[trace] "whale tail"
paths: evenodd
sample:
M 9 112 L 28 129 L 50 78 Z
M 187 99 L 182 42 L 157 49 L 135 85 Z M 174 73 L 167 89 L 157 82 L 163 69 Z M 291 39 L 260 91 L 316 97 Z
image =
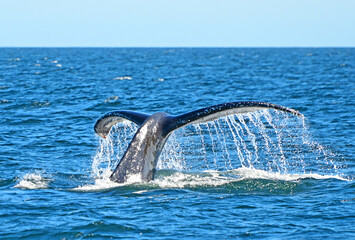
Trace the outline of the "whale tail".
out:
M 212 121 L 221 117 L 238 114 L 252 112 L 264 109 L 272 109 L 290 113 L 297 116 L 304 117 L 301 113 L 293 109 L 270 103 L 249 101 L 243 102 L 234 102 L 221 104 L 207 107 L 176 116 L 171 116 L 173 119 L 170 126 L 167 127 L 167 131 L 173 131 L 186 125 L 191 124 Z M 96 122 L 94 128 L 95 132 L 100 136 L 104 138 L 108 135 L 113 125 L 119 122 L 126 120 L 130 121 L 140 126 L 152 115 L 138 112 L 123 110 L 118 111 L 114 111 L 108 112 L 101 116 Z
M 94 127 L 96 133 L 100 136 L 105 138 L 110 132 L 113 125 L 124 120 L 128 120 L 138 125 L 139 127 L 122 158 L 111 176 L 111 180 L 118 182 L 126 182 L 130 174 L 142 174 L 142 181 L 149 181 L 153 179 L 156 165 L 161 151 L 167 139 L 174 130 L 192 124 L 211 121 L 230 115 L 241 114 L 266 109 L 272 109 L 290 113 L 297 116 L 304 117 L 301 113 L 293 109 L 269 103 L 248 101 L 246 102 L 234 102 L 221 104 L 207 107 L 183 114 L 175 116 L 164 113 L 158 113 L 153 115 L 129 111 L 115 111 L 106 113 L 98 119 Z
M 274 104 L 269 103 L 249 101 L 243 102 L 234 102 L 221 104 L 207 107 L 190 112 L 174 117 L 174 120 L 169 130 L 172 131 L 178 128 L 191 124 L 213 121 L 221 117 L 224 117 L 230 115 L 241 114 L 266 109 L 272 109 L 290 113 L 297 116 L 303 117 L 303 115 L 297 111 L 289 108 Z

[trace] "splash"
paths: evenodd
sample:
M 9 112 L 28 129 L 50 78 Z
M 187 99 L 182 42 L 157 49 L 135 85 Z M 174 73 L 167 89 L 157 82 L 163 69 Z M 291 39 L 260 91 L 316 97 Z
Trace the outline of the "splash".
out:
M 100 144 L 98 149 L 94 157 L 92 165 L 92 178 L 98 179 L 102 178 L 107 179 L 111 174 L 113 169 L 118 163 L 127 148 L 130 141 L 133 137 L 138 128 L 137 125 L 132 122 L 128 121 L 123 121 L 113 126 L 111 131 L 109 135 L 104 139 L 100 137 Z
M 128 121 L 122 121 L 113 126 L 111 131 L 106 138 L 99 138 L 99 146 L 93 159 L 91 176 L 94 180 L 94 184 L 85 184 L 73 189 L 75 191 L 93 191 L 111 188 L 134 183 L 135 181 L 133 175 L 130 179 L 129 183 L 121 184 L 113 182 L 109 179 L 114 169 L 117 165 L 128 145 L 130 141 L 133 137 L 138 128 L 137 125 L 132 122 Z
M 97 178 L 96 177 L 94 184 L 85 184 L 81 186 L 79 186 L 71 190 L 78 191 L 83 191 L 85 192 L 90 191 L 94 191 L 108 189 L 121 186 L 124 184 L 121 184 L 110 181 L 109 176 L 105 177 L 101 176 L 103 177 Z
M 313 178 L 317 179 L 328 178 L 346 179 L 341 172 L 342 166 L 336 162 L 336 155 L 312 139 L 307 123 L 305 118 L 300 118 L 279 111 L 269 110 L 262 110 L 257 112 L 226 116 L 210 122 L 195 124 L 174 131 L 168 140 L 159 159 L 157 167 L 158 170 L 171 170 L 175 172 L 169 175 L 159 176 L 152 183 L 162 187 L 183 187 L 189 185 L 222 185 L 228 182 L 245 178 L 256 179 L 264 179 L 291 181 L 304 178 Z M 97 186 L 108 185 L 109 177 L 121 158 L 137 130 L 137 125 L 128 121 L 124 121 L 115 125 L 111 132 L 106 139 L 100 139 L 100 144 L 92 165 L 92 176 L 95 180 Z
M 44 189 L 48 188 L 48 185 L 51 180 L 51 179 L 43 177 L 44 173 L 41 173 L 37 172 L 35 173 L 28 173 L 21 177 L 20 181 L 14 186 L 15 188 L 28 189 Z

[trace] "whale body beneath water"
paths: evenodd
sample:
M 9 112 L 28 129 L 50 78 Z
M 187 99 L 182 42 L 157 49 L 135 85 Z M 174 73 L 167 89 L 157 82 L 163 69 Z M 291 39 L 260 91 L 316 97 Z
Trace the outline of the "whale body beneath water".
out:
M 300 113 L 293 109 L 269 103 L 261 102 L 245 101 L 247 102 L 234 102 L 221 104 L 207 107 L 183 114 L 175 116 L 163 112 L 159 112 L 154 114 L 149 114 L 123 110 L 109 112 L 100 117 L 97 121 L 94 127 L 96 133 L 100 136 L 104 138 L 109 134 L 112 126 L 121 121 L 128 120 L 138 125 L 138 129 L 131 141 L 127 149 L 110 177 L 110 180 L 119 183 L 125 183 L 132 176 L 138 176 L 142 182 L 147 182 L 153 179 L 158 160 L 161 152 L 165 144 L 171 133 L 175 130 L 190 124 L 212 121 L 224 116 L 247 113 L 265 109 L 272 109 L 290 113 L 297 116 L 304 116 Z

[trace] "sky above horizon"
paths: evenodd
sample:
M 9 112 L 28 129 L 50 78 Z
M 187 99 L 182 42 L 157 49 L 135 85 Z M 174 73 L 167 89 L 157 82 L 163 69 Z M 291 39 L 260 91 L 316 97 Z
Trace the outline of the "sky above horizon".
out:
M 63 0 L 59 1 L 37 0 L 15 0 L 11 1 L 0 1 L 0 47 L 355 47 L 355 0 L 294 0 L 290 1 L 278 0 L 251 0 L 247 1 L 233 0 L 181 0 L 177 1 L 157 0 L 102 0 L 98 1 L 90 0 Z

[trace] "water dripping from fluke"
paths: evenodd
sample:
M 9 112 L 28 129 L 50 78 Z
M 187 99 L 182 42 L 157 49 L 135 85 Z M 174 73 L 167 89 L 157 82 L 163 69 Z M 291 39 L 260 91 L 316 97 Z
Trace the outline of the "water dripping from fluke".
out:
M 254 112 L 223 117 L 213 121 L 193 124 L 174 131 L 168 140 L 162 152 L 157 165 L 158 174 L 162 170 L 165 174 L 160 174 L 150 183 L 144 183 L 164 188 L 174 187 L 181 188 L 193 185 L 216 186 L 243 179 L 266 179 L 276 181 L 295 181 L 306 178 L 322 179 L 327 178 L 333 178 L 343 180 L 349 180 L 342 171 L 343 166 L 339 163 L 336 155 L 312 139 L 305 117 L 299 117 L 278 111 L 268 109 Z M 137 129 L 137 124 L 127 121 L 117 123 L 105 139 L 100 138 L 100 143 L 92 164 L 92 176 L 95 180 L 96 187 L 107 184 L 114 168 L 118 163 Z M 137 183 L 132 176 L 132 181 L 126 184 Z M 113 187 L 121 185 L 111 182 Z

